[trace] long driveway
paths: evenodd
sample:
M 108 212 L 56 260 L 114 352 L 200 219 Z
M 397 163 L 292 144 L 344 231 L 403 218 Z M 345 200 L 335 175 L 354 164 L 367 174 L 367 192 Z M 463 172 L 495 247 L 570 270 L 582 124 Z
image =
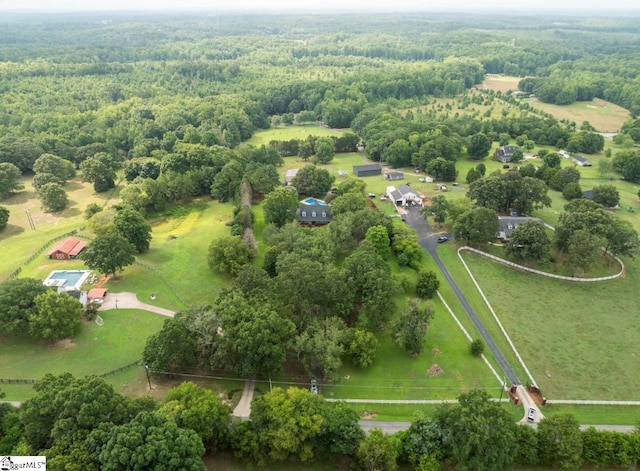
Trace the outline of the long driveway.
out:
M 520 384 L 519 380 L 507 362 L 505 358 L 472 308 L 466 298 L 453 279 L 437 253 L 437 240 L 438 234 L 434 234 L 425 218 L 419 212 L 419 208 L 415 207 L 410 207 L 406 219 L 406 223 L 410 225 L 418 234 L 420 246 L 431 255 L 440 269 L 444 277 L 451 287 L 481 335 L 485 343 L 489 348 L 512 384 Z

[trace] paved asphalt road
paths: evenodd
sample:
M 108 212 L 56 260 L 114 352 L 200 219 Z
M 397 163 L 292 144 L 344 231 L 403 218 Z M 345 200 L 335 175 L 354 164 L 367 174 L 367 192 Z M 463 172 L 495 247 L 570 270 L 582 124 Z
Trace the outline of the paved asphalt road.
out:
M 440 269 L 445 279 L 450 285 L 476 327 L 480 333 L 485 343 L 489 348 L 512 384 L 521 384 L 519 380 L 496 345 L 459 288 L 443 263 L 437 253 L 437 237 L 440 235 L 432 232 L 428 223 L 424 217 L 420 215 L 418 207 L 410 207 L 405 219 L 407 224 L 411 226 L 418 234 L 420 246 L 431 255 Z
M 394 422 L 372 421 L 363 421 L 358 422 L 363 430 L 368 433 L 375 428 L 381 429 L 386 434 L 391 434 L 408 429 L 410 425 L 410 422 Z M 581 425 L 580 427 L 583 431 L 590 427 L 593 427 L 598 430 L 605 430 L 622 432 L 627 433 L 633 433 L 635 429 L 635 426 L 613 425 Z M 536 424 L 532 426 L 538 426 Z

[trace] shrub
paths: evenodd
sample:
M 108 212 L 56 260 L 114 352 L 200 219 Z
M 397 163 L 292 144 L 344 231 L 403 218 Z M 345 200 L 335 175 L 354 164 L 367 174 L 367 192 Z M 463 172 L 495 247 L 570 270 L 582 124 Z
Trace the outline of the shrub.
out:
M 478 338 L 478 339 L 473 340 L 471 344 L 470 345 L 470 351 L 472 355 L 478 357 L 482 355 L 484 351 L 485 347 L 485 345 L 482 339 Z

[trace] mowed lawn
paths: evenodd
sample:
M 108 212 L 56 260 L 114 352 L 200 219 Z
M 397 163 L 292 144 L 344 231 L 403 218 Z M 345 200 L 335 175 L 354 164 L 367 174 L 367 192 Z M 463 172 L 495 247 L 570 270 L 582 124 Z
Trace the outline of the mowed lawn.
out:
M 24 263 L 30 256 L 51 239 L 81 227 L 87 223 L 81 215 L 88 204 L 95 203 L 102 205 L 112 196 L 117 189 L 109 192 L 98 194 L 94 192 L 91 184 L 80 182 L 80 178 L 76 177 L 65 185 L 70 203 L 63 211 L 56 213 L 46 213 L 42 211 L 40 203 L 31 184 L 32 177 L 20 179 L 25 189 L 2 201 L 1 205 L 9 208 L 10 216 L 7 228 L 0 233 L 0 245 L 2 249 L 2 257 L 0 257 L 0 280 L 4 279 L 13 271 Z M 35 230 L 31 228 L 27 218 L 28 211 L 35 225 Z M 47 255 L 43 254 L 43 261 Z
M 462 392 L 476 388 L 485 390 L 492 396 L 500 396 L 500 384 L 483 361 L 472 356 L 469 351 L 469 343 L 457 325 L 441 303 L 437 300 L 434 304 L 436 311 L 427 334 L 424 349 L 420 354 L 413 356 L 393 344 L 389 330 L 379 336 L 380 343 L 375 362 L 367 369 L 356 368 L 346 363 L 342 370 L 343 376 L 337 384 L 324 387 L 323 392 L 326 397 L 360 399 L 453 399 Z M 434 364 L 443 370 L 438 374 L 434 374 Z
M 552 115 L 558 119 L 567 119 L 576 123 L 579 127 L 584 121 L 588 121 L 598 132 L 617 132 L 629 116 L 628 110 L 612 103 L 598 98 L 588 101 L 575 102 L 569 105 L 558 105 L 545 103 L 535 98 L 530 98 L 523 101 Z
M 640 268 L 638 262 L 628 261 L 626 276 L 617 280 L 594 283 L 580 283 L 564 282 L 514 271 L 477 256 L 465 253 L 464 257 L 519 351 L 537 383 L 548 399 L 640 400 L 640 348 L 638 344 L 638 332 L 640 328 L 640 312 L 638 304 L 637 288 L 640 281 Z
M 148 336 L 159 331 L 166 317 L 144 311 L 121 309 L 99 312 L 105 323 L 100 327 L 94 322 L 83 323 L 80 331 L 73 339 L 57 343 L 37 342 L 29 338 L 2 337 L 0 344 L 0 379 L 40 379 L 47 373 L 58 374 L 69 372 L 76 376 L 106 373 L 141 359 L 144 346 Z M 34 393 L 30 385 L 1 384 L 1 388 L 7 395 L 7 400 L 23 400 Z M 121 386 L 122 377 L 114 376 L 109 381 L 115 380 L 118 390 Z M 134 377 L 138 374 L 128 370 L 123 373 L 125 381 L 128 377 Z
M 120 279 L 109 282 L 108 288 L 115 292 L 135 292 L 143 302 L 149 302 L 151 293 L 156 294 L 155 304 L 169 309 L 180 310 L 185 306 L 175 297 L 162 278 L 166 279 L 188 306 L 197 303 L 212 303 L 222 288 L 229 285 L 231 279 L 214 273 L 209 267 L 207 261 L 208 248 L 212 240 L 230 235 L 230 228 L 225 224 L 232 219 L 232 205 L 204 199 L 186 206 L 155 220 L 151 220 L 153 231 L 153 238 L 148 252 L 137 256 L 138 261 L 154 269 L 155 272 L 138 265 L 125 268 Z
M 304 140 L 310 135 L 317 137 L 323 137 L 328 136 L 339 137 L 345 132 L 350 132 L 350 129 L 333 129 L 322 127 L 317 124 L 306 124 L 304 125 L 293 125 L 256 131 L 253 136 L 243 143 L 259 147 L 262 145 L 267 145 L 272 141 L 286 141 L 294 139 Z

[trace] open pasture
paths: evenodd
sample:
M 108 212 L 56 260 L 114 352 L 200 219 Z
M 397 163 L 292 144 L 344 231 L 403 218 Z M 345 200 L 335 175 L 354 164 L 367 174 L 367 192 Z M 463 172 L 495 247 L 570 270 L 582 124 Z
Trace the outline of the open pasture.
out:
M 304 140 L 310 135 L 317 137 L 333 136 L 336 137 L 342 136 L 343 132 L 350 131 L 348 128 L 344 130 L 327 128 L 318 124 L 314 123 L 315 124 L 293 125 L 263 130 L 257 130 L 251 138 L 243 143 L 259 147 L 262 145 L 268 145 L 272 140 L 282 141 L 286 141 L 294 139 Z
M 637 333 L 640 326 L 636 293 L 640 275 L 637 263 L 628 264 L 625 277 L 616 280 L 594 283 L 576 283 L 560 281 L 512 270 L 477 256 L 464 254 L 465 259 L 530 370 L 537 384 L 549 399 L 636 400 L 640 400 L 640 351 L 637 344 Z

